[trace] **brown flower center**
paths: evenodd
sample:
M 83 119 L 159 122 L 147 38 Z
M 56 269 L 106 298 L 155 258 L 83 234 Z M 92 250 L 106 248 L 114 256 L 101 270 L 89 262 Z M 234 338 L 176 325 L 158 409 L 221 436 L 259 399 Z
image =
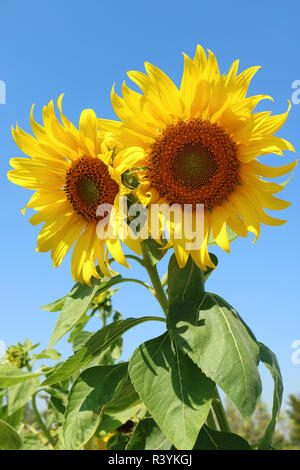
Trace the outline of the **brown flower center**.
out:
M 100 204 L 109 204 L 113 205 L 116 196 L 119 190 L 118 184 L 113 180 L 109 174 L 107 166 L 99 159 L 94 157 L 84 156 L 74 162 L 67 172 L 66 177 L 65 191 L 68 199 L 77 213 L 83 217 L 86 222 L 97 222 L 101 219 L 96 214 L 97 209 Z
M 236 146 L 227 133 L 217 125 L 197 118 L 187 122 L 182 121 L 167 127 L 163 132 L 161 136 L 157 138 L 147 156 L 147 165 L 146 176 L 158 191 L 161 197 L 166 198 L 170 204 L 203 204 L 207 208 L 212 208 L 227 199 L 239 182 L 239 163 Z

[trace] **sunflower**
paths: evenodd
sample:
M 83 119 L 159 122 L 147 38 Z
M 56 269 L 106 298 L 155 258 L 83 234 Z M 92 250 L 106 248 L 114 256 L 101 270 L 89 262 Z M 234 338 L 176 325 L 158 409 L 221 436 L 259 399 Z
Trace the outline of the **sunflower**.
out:
M 13 138 L 20 149 L 32 158 L 14 158 L 9 162 L 14 169 L 8 172 L 9 180 L 21 186 L 36 191 L 22 211 L 24 214 L 27 207 L 37 211 L 29 221 L 34 225 L 44 223 L 37 240 L 37 251 L 46 252 L 50 250 L 54 266 L 58 267 L 69 250 L 75 245 L 72 255 L 71 268 L 73 279 L 82 283 L 90 284 L 92 276 L 98 279 L 103 274 L 111 276 L 112 272 L 108 263 L 108 251 L 116 261 L 125 266 L 129 267 L 123 252 L 118 230 L 117 218 L 112 216 L 113 210 L 106 218 L 96 209 L 104 203 L 118 210 L 120 197 L 127 192 L 121 181 L 121 173 L 113 162 L 114 138 L 112 134 L 98 131 L 96 114 L 88 108 L 81 113 L 78 130 L 63 114 L 61 104 L 63 94 L 57 99 L 62 125 L 55 115 L 53 101 L 43 108 L 43 127 L 33 120 L 33 106 L 30 117 L 31 126 L 35 137 L 31 136 L 18 127 L 12 129 Z M 140 254 L 140 244 L 131 238 L 127 244 Z M 97 231 L 99 221 L 103 224 L 100 228 L 104 236 L 100 237 Z M 95 265 L 97 259 L 101 273 L 97 269 Z M 121 171 L 125 171 L 123 165 Z
M 273 196 L 285 186 L 263 179 L 282 176 L 292 171 L 298 161 L 279 167 L 267 166 L 258 161 L 257 157 L 268 154 L 283 155 L 283 150 L 295 150 L 287 140 L 274 135 L 286 121 L 290 108 L 290 103 L 286 112 L 280 115 L 273 115 L 269 112 L 253 112 L 257 104 L 264 99 L 273 99 L 267 95 L 246 96 L 251 79 L 260 67 L 250 67 L 238 75 L 238 60 L 233 63 L 228 73 L 221 75 L 214 54 L 208 50 L 208 57 L 201 46 L 197 46 L 194 60 L 184 54 L 184 68 L 180 89 L 158 68 L 145 62 L 146 74 L 136 71 L 129 72 L 128 76 L 141 89 L 142 94 L 132 90 L 123 83 L 121 98 L 112 90 L 112 105 L 121 122 L 99 119 L 99 125 L 108 132 L 117 131 L 120 152 L 115 159 L 125 166 L 129 165 L 132 171 L 138 168 L 139 185 L 135 193 L 142 204 L 150 208 L 155 204 L 178 205 L 183 208 L 188 204 L 194 215 L 196 204 L 202 204 L 204 209 L 204 235 L 200 250 L 188 250 L 184 232 L 181 240 L 174 236 L 177 230 L 175 221 L 168 226 L 169 235 L 179 266 L 184 267 L 190 254 L 200 268 L 214 267 L 208 252 L 209 242 L 218 244 L 226 252 L 231 251 L 227 227 L 240 237 L 247 237 L 251 231 L 258 240 L 261 223 L 274 226 L 282 225 L 285 221 L 270 216 L 264 209 L 279 210 L 286 208 L 291 204 Z

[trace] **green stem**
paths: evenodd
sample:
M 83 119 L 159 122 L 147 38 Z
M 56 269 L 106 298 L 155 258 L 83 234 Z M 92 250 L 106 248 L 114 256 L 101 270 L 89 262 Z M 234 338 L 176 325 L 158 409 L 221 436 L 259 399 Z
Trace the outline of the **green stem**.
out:
M 145 287 L 153 293 L 153 290 L 150 285 L 138 279 L 132 278 L 123 278 L 118 281 L 118 285 L 119 283 L 128 282 L 134 282 L 141 285 Z
M 145 264 L 143 260 L 137 256 L 133 255 L 125 255 L 125 259 L 126 258 L 134 260 L 144 267 L 145 267 Z
M 210 409 L 206 422 L 208 426 L 212 429 L 217 430 L 217 426 L 215 420 L 212 409 Z
M 36 396 L 38 392 L 36 392 L 32 397 L 31 401 L 32 403 L 32 408 L 35 416 L 43 432 L 47 438 L 50 443 L 54 446 L 55 444 L 49 430 L 45 424 L 37 408 L 36 401 Z
M 156 298 L 160 304 L 166 316 L 167 315 L 168 309 L 168 301 L 159 276 L 156 266 L 152 264 L 152 263 L 147 250 L 144 245 L 142 248 L 142 252 L 143 256 L 144 264 L 152 283 L 154 290 L 154 294 Z
M 232 432 L 229 423 L 219 394 L 216 388 L 215 397 L 213 400 L 212 406 L 219 425 L 221 431 L 228 432 Z

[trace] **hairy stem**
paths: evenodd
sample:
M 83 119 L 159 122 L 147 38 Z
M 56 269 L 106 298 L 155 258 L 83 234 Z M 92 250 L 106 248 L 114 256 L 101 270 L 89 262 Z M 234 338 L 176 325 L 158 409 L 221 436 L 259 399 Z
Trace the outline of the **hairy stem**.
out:
M 228 432 L 232 432 L 229 423 L 219 394 L 217 390 L 216 390 L 215 394 L 215 398 L 213 400 L 212 406 L 219 425 L 221 431 Z
M 54 446 L 55 444 L 49 430 L 43 420 L 37 408 L 36 401 L 36 397 L 38 392 L 36 392 L 32 397 L 31 401 L 32 403 L 32 408 L 37 421 L 46 437 L 50 443 Z
M 206 422 L 207 425 L 212 429 L 217 430 L 217 426 L 215 421 L 215 417 L 214 417 L 212 408 L 211 408 L 208 415 Z
M 149 256 L 147 248 L 144 246 L 142 246 L 143 259 L 145 267 L 151 280 L 154 290 L 154 294 L 156 298 L 160 304 L 166 316 L 167 315 L 168 309 L 168 301 L 159 276 L 156 266 L 152 264 L 151 260 Z

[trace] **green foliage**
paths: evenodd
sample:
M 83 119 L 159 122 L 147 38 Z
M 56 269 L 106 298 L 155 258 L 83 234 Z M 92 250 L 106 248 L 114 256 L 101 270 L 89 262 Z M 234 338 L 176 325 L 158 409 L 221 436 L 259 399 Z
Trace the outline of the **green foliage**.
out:
M 241 436 L 248 441 L 253 448 L 257 449 L 272 419 L 272 417 L 269 412 L 266 403 L 260 402 L 251 418 L 245 422 L 231 401 L 226 400 L 226 414 L 233 432 Z M 279 449 L 282 450 L 291 448 L 291 443 L 289 439 L 289 424 L 287 418 L 283 413 L 278 418 L 276 428 L 272 440 L 272 444 L 271 448 Z
M 283 390 L 283 386 L 281 374 L 277 359 L 273 352 L 263 344 L 261 342 L 260 347 L 260 356 L 261 360 L 271 373 L 274 383 L 274 391 L 273 402 L 272 417 L 259 446 L 259 450 L 267 450 L 271 447 L 273 435 L 275 431 L 276 424 L 279 414 L 282 401 Z
M 80 374 L 73 384 L 67 399 L 67 405 L 64 418 L 63 432 L 65 444 L 67 449 L 78 449 L 88 441 L 96 431 L 101 419 L 104 407 L 108 403 L 113 399 L 114 393 L 118 385 L 127 372 L 127 363 L 111 366 L 100 366 L 87 369 Z
M 10 364 L 0 364 L 0 386 L 1 388 L 5 387 L 9 387 L 26 381 L 33 378 L 38 377 L 43 374 L 40 372 L 29 372 L 19 368 L 15 367 Z
M 10 387 L 9 386 L 8 393 L 8 399 L 7 397 L 8 405 L 8 415 L 14 414 L 18 409 L 23 408 L 32 396 L 36 391 L 39 384 L 39 377 L 34 377 L 36 378 L 29 379 L 23 382 Z
M 233 433 L 223 432 L 215 430 L 210 428 L 206 425 L 204 425 L 201 430 L 195 443 L 194 450 L 251 450 L 249 443 L 241 437 Z
M 12 345 L 8 347 L 6 355 L 7 361 L 14 366 L 18 368 L 22 368 L 27 366 L 29 358 L 28 354 L 28 350 L 22 344 L 18 342 L 17 346 Z
M 4 364 L 0 364 L 0 449 L 46 450 L 50 449 L 167 450 L 233 450 L 270 449 L 277 445 L 281 448 L 292 448 L 300 443 L 300 399 L 290 396 L 291 442 L 287 442 L 286 433 L 280 434 L 275 428 L 281 420 L 279 416 L 283 390 L 281 374 L 276 357 L 266 346 L 258 342 L 250 329 L 231 305 L 219 296 L 205 291 L 205 284 L 214 269 L 203 271 L 189 258 L 184 268 L 179 268 L 175 256 L 171 256 L 167 275 L 160 281 L 156 265 L 166 252 L 163 246 L 150 239 L 143 242 L 143 258 L 140 262 L 148 271 L 152 286 L 135 279 L 124 279 L 120 275 L 93 281 L 91 286 L 75 284 L 69 294 L 43 307 L 51 312 L 60 312 L 48 348 L 39 352 L 32 352 L 39 346 L 28 341 L 8 347 Z M 123 319 L 121 314 L 113 309 L 111 298 L 114 293 L 113 287 L 128 280 L 141 284 L 154 294 L 168 319 L 151 316 Z M 162 335 L 142 343 L 133 353 L 128 363 L 122 361 L 123 336 L 128 330 L 148 321 L 160 321 L 166 323 L 166 330 Z M 274 381 L 274 394 L 272 415 L 260 404 L 261 382 L 258 370 L 259 361 L 267 367 Z M 61 354 L 51 347 L 67 333 L 74 352 L 70 358 L 61 362 Z M 219 386 L 231 401 L 225 413 L 217 391 Z M 36 367 L 36 362 L 51 360 L 53 365 Z M 93 332 L 90 327 L 90 319 L 100 322 Z M 217 267 L 218 259 L 211 253 L 211 259 Z M 241 415 L 249 419 L 245 422 Z
M 16 432 L 14 428 L 4 421 L 0 420 L 0 449 L 5 450 L 18 450 L 22 445 L 22 440 L 18 433 Z
M 93 334 L 83 346 L 72 356 L 64 363 L 59 366 L 43 383 L 43 386 L 57 383 L 70 377 L 81 368 L 87 365 L 95 358 L 96 358 L 129 329 L 137 325 L 146 321 L 158 320 L 158 317 L 143 317 L 138 319 L 133 318 L 125 320 L 121 320 L 110 324 Z
M 153 418 L 145 418 L 138 423 L 130 440 L 127 445 L 127 450 L 169 450 L 174 448 L 171 441 L 166 437 L 156 423 Z
M 89 308 L 99 288 L 100 284 L 98 280 L 93 282 L 93 286 L 84 285 L 76 283 L 69 294 L 65 297 L 64 302 L 59 304 L 62 308 L 50 340 L 49 347 L 50 348 L 63 336 L 75 326 L 85 314 Z M 102 284 L 107 285 L 105 281 Z
M 296 445 L 299 450 L 300 448 L 300 394 L 298 397 L 294 395 L 290 395 L 289 398 L 289 406 L 288 415 L 291 420 L 291 432 L 290 436 L 292 444 Z
M 255 408 L 261 392 L 261 383 L 258 370 L 259 356 L 259 346 L 248 330 L 244 325 L 236 311 L 226 302 L 218 296 L 204 291 L 204 277 L 203 273 L 190 258 L 183 270 L 178 267 L 174 254 L 169 263 L 169 310 L 167 323 L 168 331 L 175 342 L 202 370 L 205 374 L 224 390 L 246 418 L 252 415 Z
M 159 337 L 143 343 L 132 355 L 129 365 L 129 374 L 136 389 L 150 413 L 172 443 L 179 449 L 192 449 L 200 429 L 208 415 L 215 388 L 214 383 L 206 377 L 198 367 L 185 355 L 180 350 L 173 342 L 167 333 Z M 168 402 L 168 406 L 163 405 Z

